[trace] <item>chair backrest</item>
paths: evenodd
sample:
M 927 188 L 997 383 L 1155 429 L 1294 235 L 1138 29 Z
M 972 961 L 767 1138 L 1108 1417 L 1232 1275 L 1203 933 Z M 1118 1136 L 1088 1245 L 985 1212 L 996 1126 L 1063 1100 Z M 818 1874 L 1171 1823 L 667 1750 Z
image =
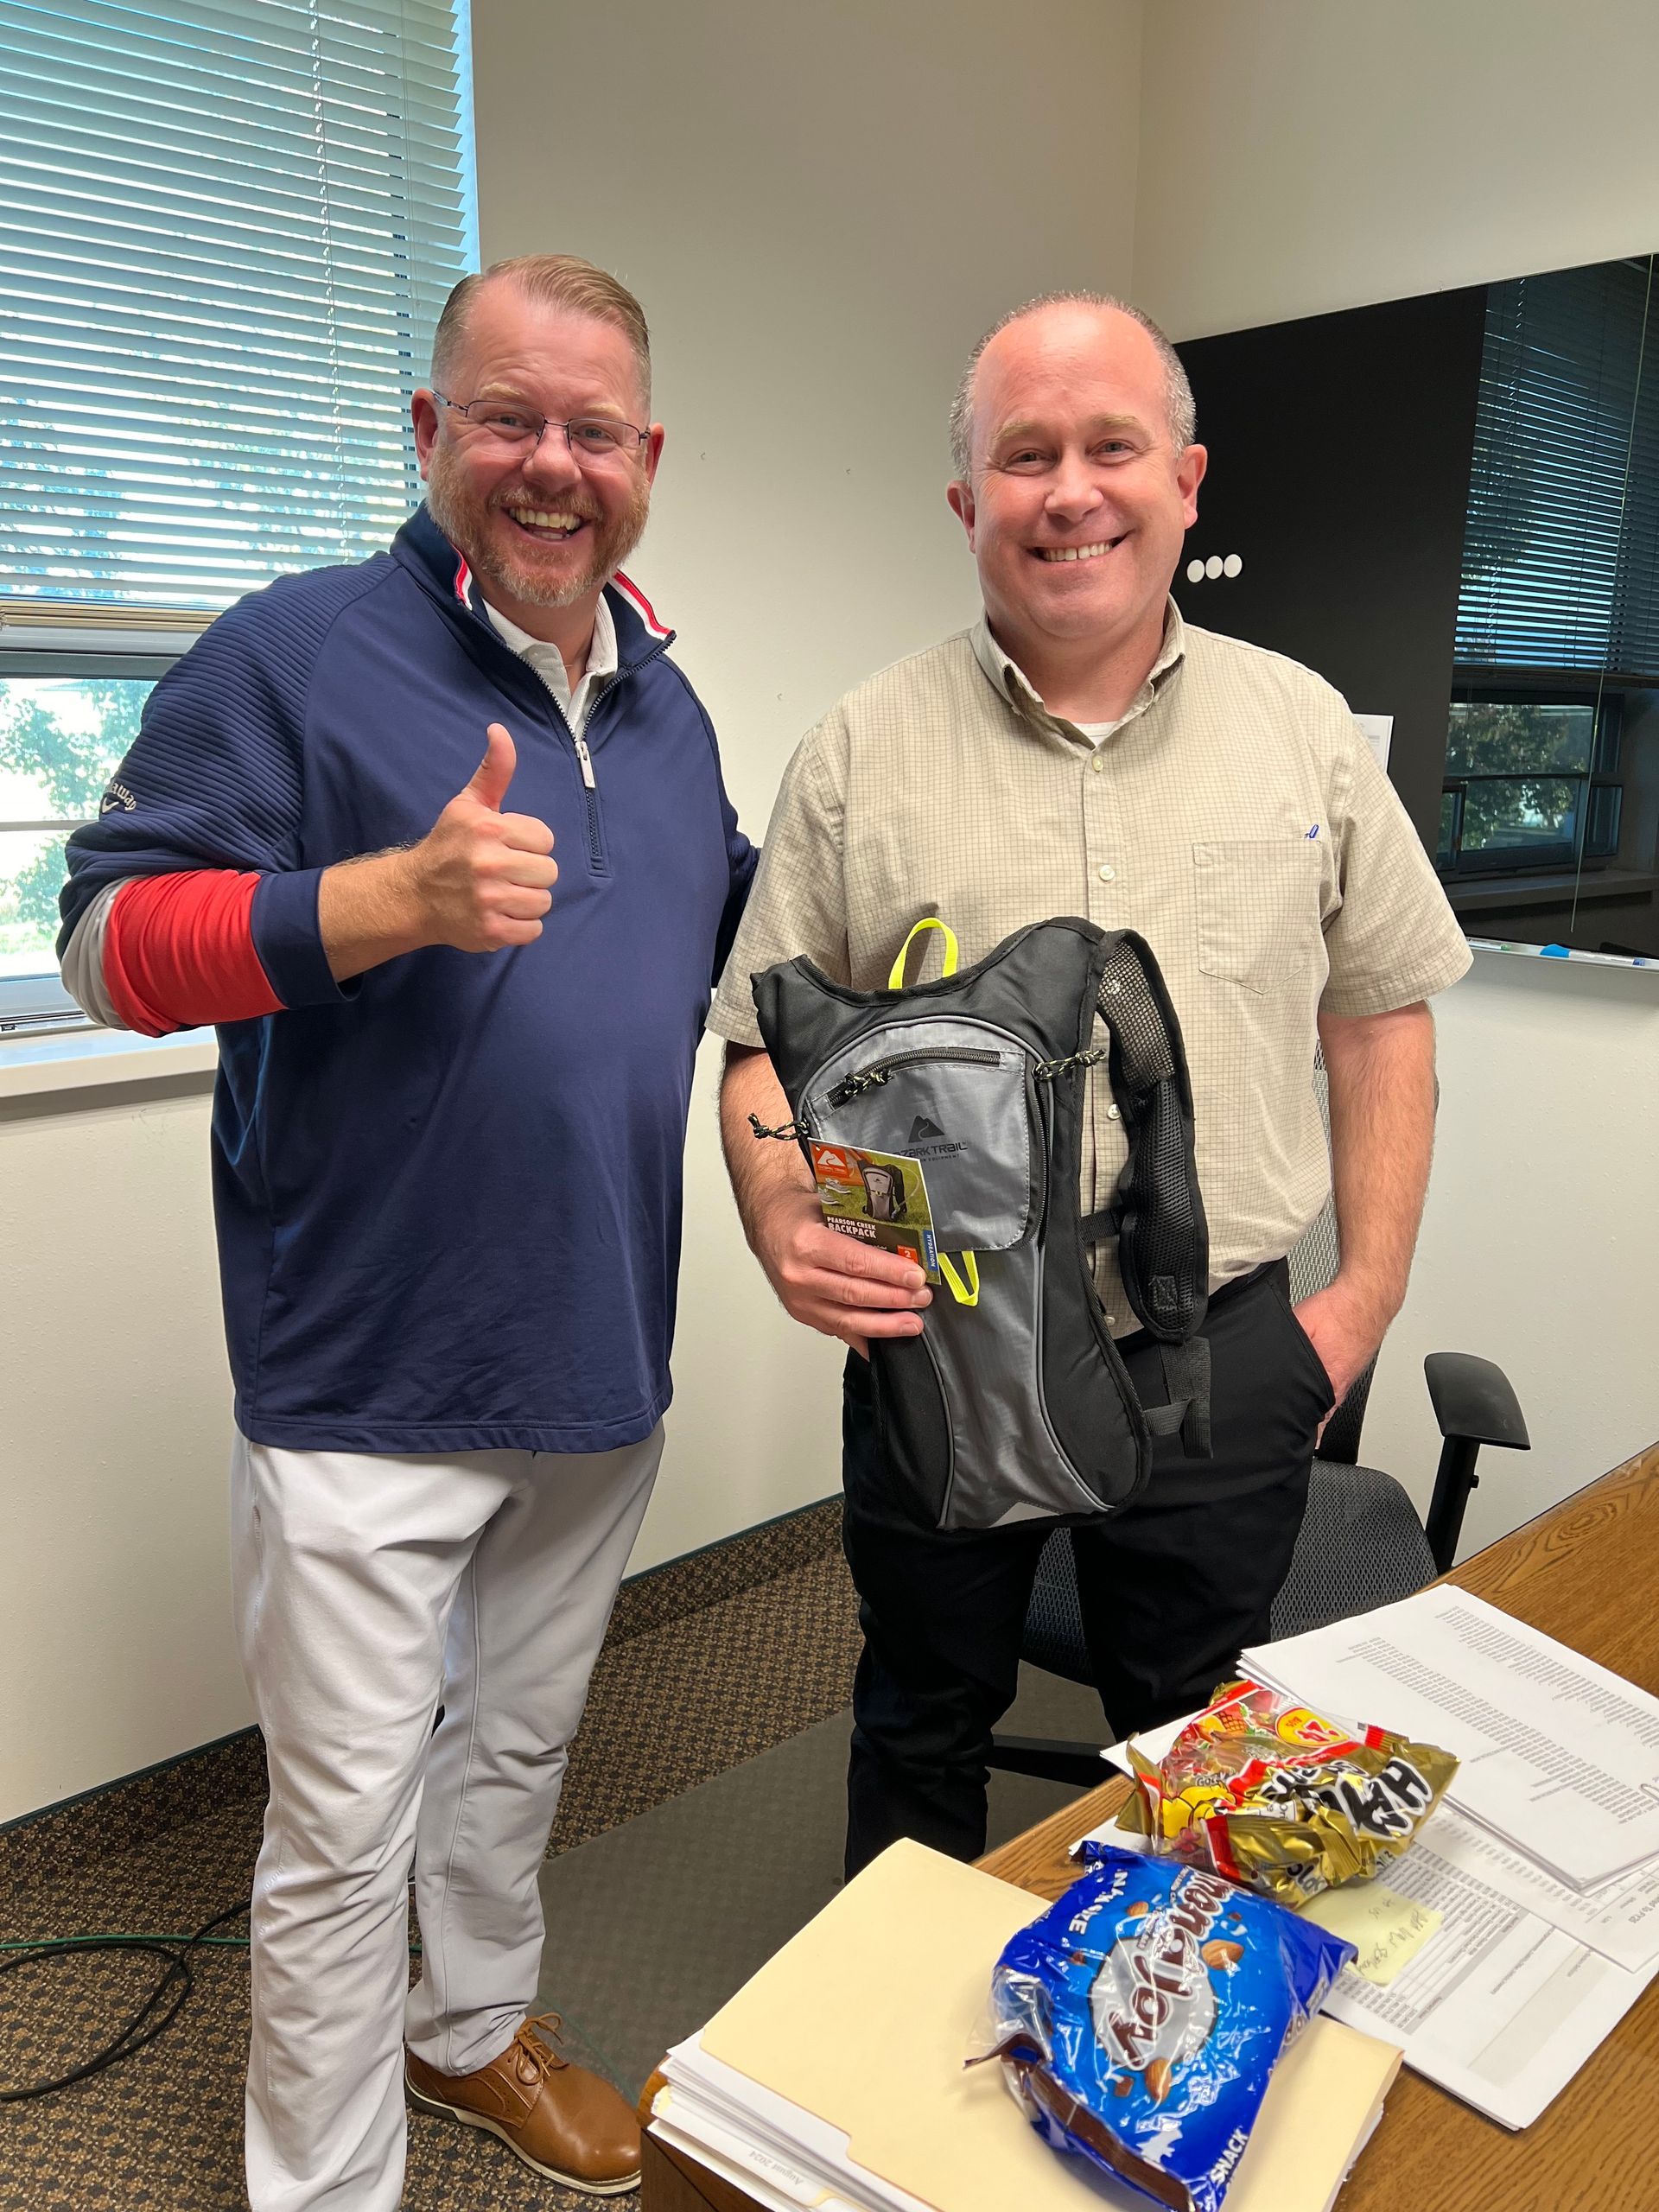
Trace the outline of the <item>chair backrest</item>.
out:
M 1332 1198 L 1328 1195 L 1319 1213 L 1287 1257 L 1292 1302 L 1300 1302 L 1333 1281 L 1339 1263 L 1339 1241 Z M 1327 1424 L 1319 1451 L 1321 1459 L 1352 1465 L 1357 1461 L 1366 1404 L 1376 1363 L 1374 1357 L 1358 1377 Z M 1322 1056 L 1315 1056 L 1314 1087 L 1329 1146 L 1328 1087 Z

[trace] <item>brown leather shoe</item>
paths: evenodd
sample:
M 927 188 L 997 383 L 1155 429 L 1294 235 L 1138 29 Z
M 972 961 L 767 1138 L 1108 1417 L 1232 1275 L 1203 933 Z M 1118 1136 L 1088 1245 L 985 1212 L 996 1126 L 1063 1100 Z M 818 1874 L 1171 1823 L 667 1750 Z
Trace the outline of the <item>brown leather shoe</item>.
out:
M 559 2016 L 551 2013 L 526 2019 L 506 2050 L 486 2067 L 461 2076 L 442 2075 L 405 2050 L 405 2079 L 409 2098 L 418 2108 L 486 2130 L 500 2138 L 529 2168 L 550 2181 L 601 2196 L 622 2194 L 639 2185 L 641 2162 L 640 2133 L 632 2113 L 619 2093 L 594 2074 L 569 2062 L 531 2031 L 541 2026 L 556 2035 Z

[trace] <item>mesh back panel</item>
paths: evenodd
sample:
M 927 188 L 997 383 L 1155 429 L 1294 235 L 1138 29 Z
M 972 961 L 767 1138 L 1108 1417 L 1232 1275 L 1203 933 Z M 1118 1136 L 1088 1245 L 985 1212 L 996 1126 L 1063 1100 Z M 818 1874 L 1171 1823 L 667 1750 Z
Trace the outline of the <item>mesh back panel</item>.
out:
M 1275 1641 L 1408 1596 L 1434 1579 L 1436 1570 L 1426 1535 L 1406 1491 L 1392 1477 L 1370 1468 L 1315 1460 L 1305 1512 L 1290 1569 L 1272 1607 L 1271 1634 Z
M 1156 1325 L 1160 1334 L 1186 1335 L 1203 1311 L 1207 1292 L 1207 1241 L 1192 1150 L 1190 1103 L 1185 1071 L 1172 1052 L 1172 1032 L 1160 1013 L 1161 978 L 1155 982 L 1134 944 L 1122 936 L 1110 946 L 1102 976 L 1097 1007 L 1110 1033 L 1114 1084 L 1132 1141 L 1129 1161 L 1120 1181 L 1117 1196 L 1126 1286 L 1140 1289 L 1151 1307 L 1140 1317 Z
M 1132 945 L 1122 936 L 1109 950 L 1103 971 L 1099 995 L 1099 1010 L 1110 1027 L 1119 1052 L 1121 1070 L 1129 1090 L 1139 1096 L 1174 1077 L 1175 1071 L 1163 1023 L 1158 1019 L 1146 970 Z
M 1297 1303 L 1329 1285 L 1336 1274 L 1340 1258 L 1334 1207 L 1328 1197 L 1319 1213 L 1287 1255 L 1290 1297 Z
M 1329 1285 L 1335 1276 L 1339 1262 L 1339 1247 L 1333 1200 L 1328 1194 L 1320 1212 L 1288 1255 L 1289 1289 L 1293 1302 L 1299 1302 Z M 1316 1051 L 1313 1084 L 1328 1150 L 1330 1134 L 1328 1082 L 1321 1052 Z
M 1321 1211 L 1287 1256 L 1291 1301 L 1299 1302 L 1327 1286 L 1335 1276 L 1339 1262 L 1339 1245 L 1333 1202 L 1328 1196 Z M 1357 1459 L 1368 1395 L 1376 1363 L 1374 1357 L 1356 1380 L 1344 1401 L 1328 1421 L 1320 1447 L 1325 1459 L 1351 1465 Z M 1315 1058 L 1314 1088 L 1329 1144 L 1328 1085 L 1322 1057 Z

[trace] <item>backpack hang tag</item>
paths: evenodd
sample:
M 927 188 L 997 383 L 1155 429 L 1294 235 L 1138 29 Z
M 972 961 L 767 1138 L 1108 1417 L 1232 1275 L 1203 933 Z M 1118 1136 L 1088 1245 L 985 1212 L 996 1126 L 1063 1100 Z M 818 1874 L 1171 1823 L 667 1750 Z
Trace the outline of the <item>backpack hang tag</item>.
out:
M 923 1166 L 914 1159 L 831 1142 L 811 1141 L 809 1149 L 826 1222 L 832 1230 L 896 1253 L 922 1268 L 930 1284 L 940 1281 L 938 1249 Z

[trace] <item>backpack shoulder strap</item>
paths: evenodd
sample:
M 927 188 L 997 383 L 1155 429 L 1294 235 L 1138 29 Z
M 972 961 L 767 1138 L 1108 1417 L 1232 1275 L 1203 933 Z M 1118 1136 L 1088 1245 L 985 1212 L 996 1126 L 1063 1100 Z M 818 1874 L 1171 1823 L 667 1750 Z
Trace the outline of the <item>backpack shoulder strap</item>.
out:
M 1196 1168 L 1192 1090 L 1179 1026 L 1155 957 L 1138 933 L 1110 933 L 1103 944 L 1095 1006 L 1109 1033 L 1109 1076 L 1128 1139 L 1128 1154 L 1112 1207 L 1084 1220 L 1084 1235 L 1096 1242 L 1116 1227 L 1118 1264 L 1128 1300 L 1141 1323 L 1161 1346 L 1170 1405 L 1147 1411 L 1154 1433 L 1179 1430 L 1189 1455 L 1207 1456 L 1209 1450 L 1209 1347 L 1197 1333 L 1207 1311 L 1208 1230 Z

